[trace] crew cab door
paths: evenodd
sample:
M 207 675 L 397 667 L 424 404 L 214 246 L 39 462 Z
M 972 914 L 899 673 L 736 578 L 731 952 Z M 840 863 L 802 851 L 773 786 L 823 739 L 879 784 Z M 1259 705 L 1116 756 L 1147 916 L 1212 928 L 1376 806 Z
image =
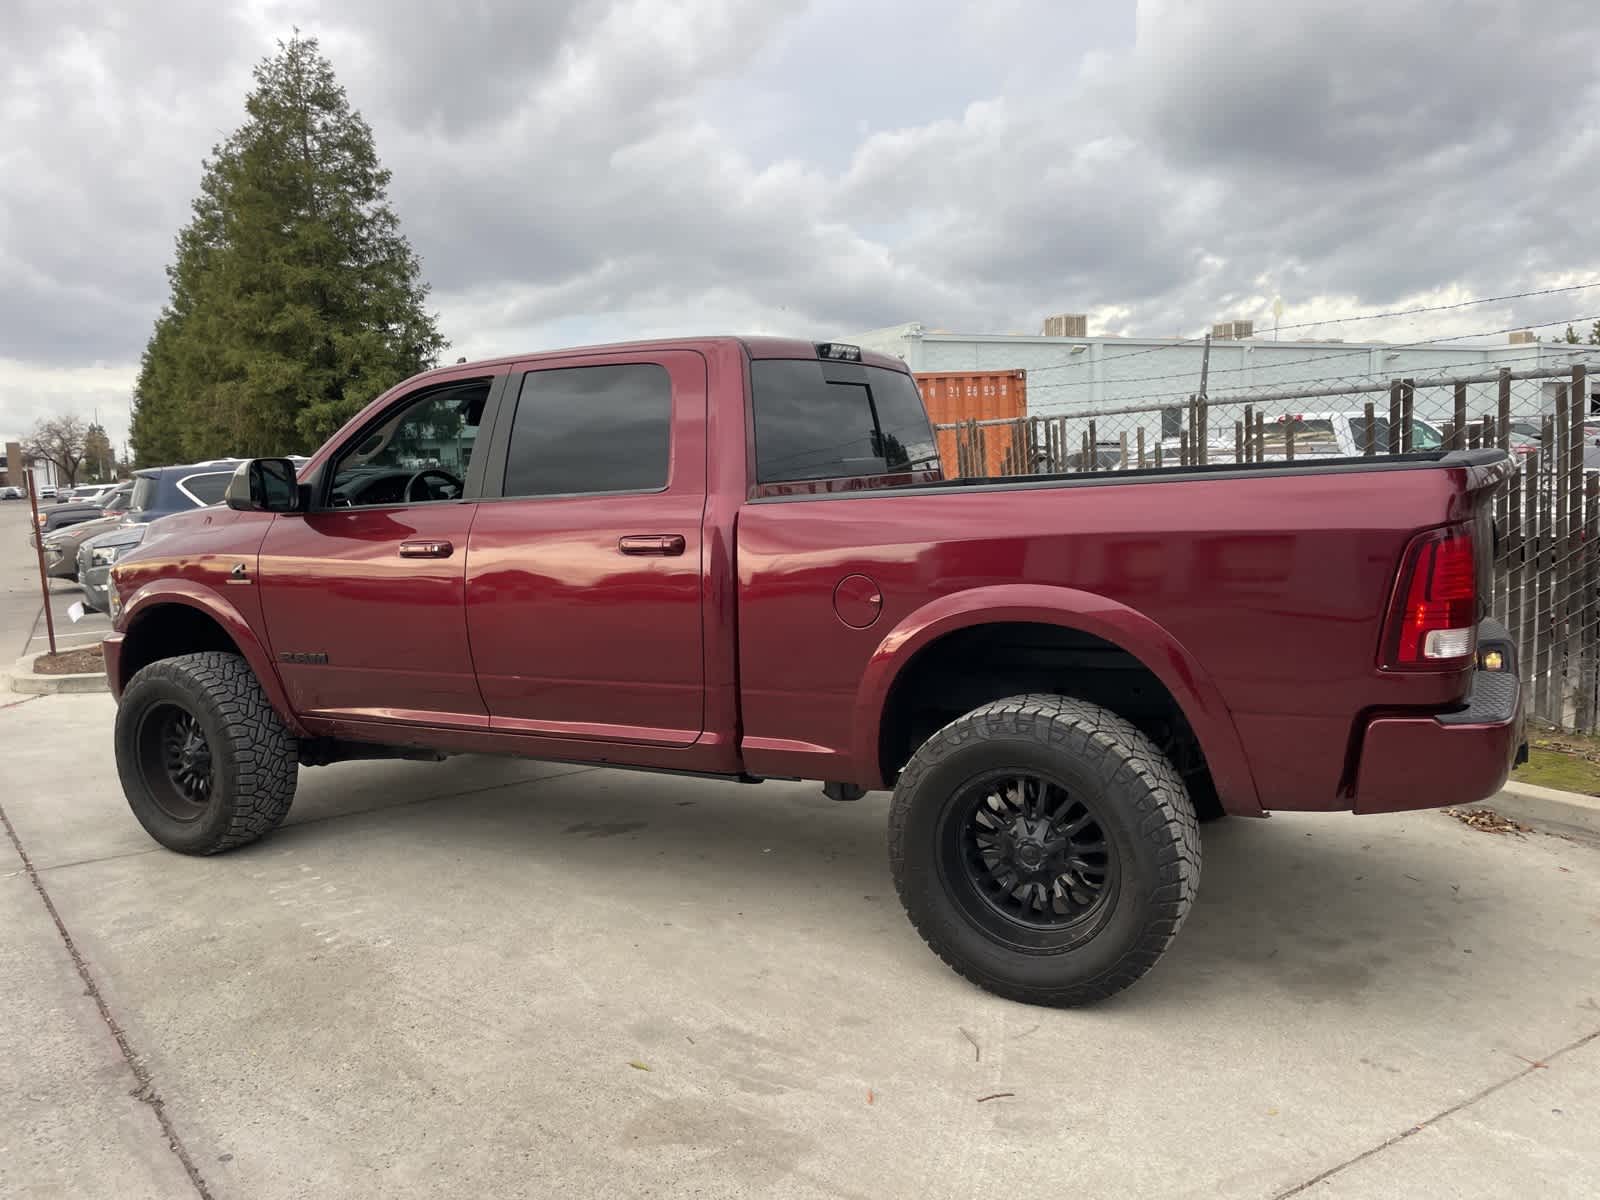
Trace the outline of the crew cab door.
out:
M 698 740 L 704 724 L 704 667 L 702 637 L 702 525 L 706 493 L 706 365 L 693 350 L 567 356 L 520 365 L 510 376 L 490 449 L 483 500 L 472 529 L 467 554 L 467 626 L 491 728 L 524 734 L 683 746 Z
M 464 596 L 466 552 L 484 471 L 477 445 L 480 424 L 506 381 L 504 372 L 436 376 L 400 397 L 351 437 L 308 479 L 312 492 L 307 512 L 277 515 L 261 546 L 257 579 L 271 648 L 294 707 L 302 714 L 356 720 L 486 727 L 489 717 L 478 691 L 467 636 Z

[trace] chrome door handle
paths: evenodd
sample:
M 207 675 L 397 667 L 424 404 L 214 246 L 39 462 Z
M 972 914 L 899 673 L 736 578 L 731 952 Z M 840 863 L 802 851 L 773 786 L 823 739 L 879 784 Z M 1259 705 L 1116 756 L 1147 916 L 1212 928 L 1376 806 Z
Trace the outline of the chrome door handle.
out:
M 653 535 L 629 535 L 619 538 L 618 547 L 622 554 L 634 556 L 678 556 L 684 553 L 686 546 L 686 540 L 683 535 L 651 534 Z
M 418 540 L 400 542 L 398 553 L 401 558 L 418 558 L 441 559 L 450 557 L 453 552 L 453 544 L 447 540 Z

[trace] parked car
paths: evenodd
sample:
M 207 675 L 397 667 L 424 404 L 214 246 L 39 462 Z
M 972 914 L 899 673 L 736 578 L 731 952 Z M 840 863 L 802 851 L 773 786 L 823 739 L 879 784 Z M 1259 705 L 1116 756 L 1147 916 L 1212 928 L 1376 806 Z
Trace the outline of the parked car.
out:
M 1269 419 L 1263 425 L 1263 459 L 1282 461 L 1287 457 L 1289 433 L 1293 430 L 1295 458 L 1339 458 L 1365 455 L 1374 436 L 1377 454 L 1389 454 L 1389 419 L 1387 414 L 1375 415 L 1370 431 L 1364 410 L 1343 412 L 1321 412 L 1283 415 L 1275 420 Z M 1233 462 L 1236 449 L 1231 429 L 1213 429 L 1206 438 L 1208 466 Z M 1443 444 L 1443 431 L 1431 422 L 1414 417 L 1412 421 L 1412 452 L 1437 451 Z M 1182 438 L 1166 438 L 1161 443 L 1165 463 L 1178 463 L 1182 450 Z
M 142 544 L 152 527 L 151 523 L 121 521 L 112 528 L 82 541 L 76 551 L 76 576 L 83 590 L 83 603 L 88 610 L 102 612 L 109 610 L 108 579 L 110 568 L 123 554 Z
M 57 486 L 53 484 L 38 484 L 36 494 L 38 499 L 54 499 L 57 495 Z
M 65 499 L 84 502 L 102 502 L 111 491 L 119 485 L 115 483 L 80 484 L 68 490 L 59 491 L 57 497 L 58 501 Z
M 176 514 L 112 567 L 114 631 L 105 643 L 120 777 L 135 816 L 158 843 L 189 854 L 222 851 L 268 834 L 289 812 L 299 763 L 483 751 L 721 776 L 815 778 L 836 801 L 891 787 L 888 840 L 893 879 L 914 925 L 952 967 L 995 993 L 1039 1004 L 1089 1003 L 1128 986 L 1158 960 L 1190 910 L 1202 857 L 1197 815 L 1468 806 L 1497 792 L 1524 745 L 1515 647 L 1486 611 L 1493 494 L 1512 472 L 1502 450 L 1115 475 L 943 482 L 928 417 L 903 361 L 851 347 L 773 338 L 702 338 L 565 351 L 442 368 L 401 384 L 375 401 L 300 468 L 281 458 L 243 463 L 228 486 L 227 509 Z
M 0 500 L 20 500 L 25 499 L 25 494 L 21 488 L 15 486 L 7 485 L 0 488 Z
M 128 519 L 133 522 L 149 522 L 167 515 L 221 502 L 235 470 L 243 459 L 218 459 L 198 463 L 143 469 L 134 473 Z
M 46 537 L 53 531 L 69 526 L 98 519 L 103 515 L 103 507 L 98 503 L 71 501 L 38 508 L 35 533 L 30 536 L 30 545 L 34 543 L 34 537 Z
M 120 526 L 126 514 L 133 487 L 130 482 L 112 487 L 100 503 L 102 515 L 98 518 L 59 528 L 45 536 L 43 544 L 47 576 L 75 580 L 78 576 L 78 551 L 84 541 Z
M 134 473 L 127 510 L 117 528 L 81 542 L 77 549 L 76 574 L 83 588 L 85 606 L 93 611 L 106 611 L 108 572 L 119 556 L 143 541 L 151 523 L 172 514 L 219 503 L 241 459 L 224 459 L 192 464 L 145 469 Z

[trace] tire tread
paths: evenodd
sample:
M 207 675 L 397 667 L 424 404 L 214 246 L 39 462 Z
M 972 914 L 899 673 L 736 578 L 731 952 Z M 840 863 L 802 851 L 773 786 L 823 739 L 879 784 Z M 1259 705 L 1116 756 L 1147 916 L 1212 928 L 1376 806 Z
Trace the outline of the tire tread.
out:
M 936 955 L 961 976 L 994 993 L 1031 1004 L 1070 1006 L 1096 1002 L 1123 990 L 1147 972 L 1164 953 L 1190 912 L 1198 884 L 1201 856 L 1198 820 L 1181 776 L 1155 744 L 1131 722 L 1095 704 L 1056 694 L 1026 694 L 995 701 L 954 720 L 932 735 L 900 773 L 890 810 L 889 847 L 892 878 L 912 923 Z M 974 742 L 1003 737 L 1032 739 L 1091 764 L 1103 764 L 1108 756 L 1119 760 L 1109 779 L 1138 806 L 1138 836 L 1157 843 L 1157 884 L 1146 896 L 1147 911 L 1138 939 L 1110 968 L 1093 977 L 1060 986 L 1027 985 L 986 972 L 961 955 L 943 928 L 920 915 L 907 890 L 906 854 L 913 803 L 923 777 L 944 759 Z

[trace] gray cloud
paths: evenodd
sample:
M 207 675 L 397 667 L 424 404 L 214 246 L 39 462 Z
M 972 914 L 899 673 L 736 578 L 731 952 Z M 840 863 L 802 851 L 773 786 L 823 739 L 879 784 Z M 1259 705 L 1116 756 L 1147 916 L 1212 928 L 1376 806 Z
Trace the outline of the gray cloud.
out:
M 1600 178 L 1600 133 L 1593 128 L 1600 21 L 1584 3 L 1554 0 L 1534 26 L 1515 5 L 1162 0 L 1121 8 L 1080 19 L 1062 6 L 933 0 L 854 13 L 847 0 L 819 0 L 772 9 L 731 0 L 550 0 L 462 5 L 444 15 L 421 0 L 231 4 L 198 0 L 109 13 L 102 5 L 11 0 L 0 58 L 0 112 L 9 136 L 0 153 L 0 358 L 23 364 L 30 380 L 100 362 L 131 367 L 165 295 L 164 267 L 210 147 L 239 122 L 251 65 L 295 24 L 321 38 L 394 173 L 392 198 L 420 255 L 454 352 L 477 354 L 623 336 L 728 328 L 835 333 L 911 319 L 980 331 L 1034 328 L 1044 312 L 1112 306 L 1120 332 L 1187 333 L 1222 315 L 1258 315 L 1280 293 L 1296 319 L 1384 306 L 1439 288 L 1487 294 L 1600 275 L 1591 216 Z M 1461 318 L 1485 328 L 1600 310 L 1600 291 Z M 25 401 L 0 361 L 0 426 L 17 422 Z M 1430 325 L 1371 330 L 1424 337 Z

